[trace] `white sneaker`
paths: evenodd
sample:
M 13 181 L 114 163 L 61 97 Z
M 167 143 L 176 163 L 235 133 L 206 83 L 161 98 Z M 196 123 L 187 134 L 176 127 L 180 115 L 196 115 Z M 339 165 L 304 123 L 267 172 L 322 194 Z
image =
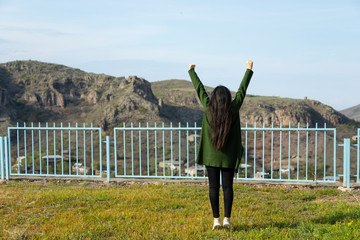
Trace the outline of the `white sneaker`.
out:
M 231 223 L 229 218 L 224 218 L 223 223 L 223 227 L 231 230 Z
M 220 218 L 214 218 L 214 220 L 213 229 L 211 230 L 217 230 L 221 228 L 221 222 Z

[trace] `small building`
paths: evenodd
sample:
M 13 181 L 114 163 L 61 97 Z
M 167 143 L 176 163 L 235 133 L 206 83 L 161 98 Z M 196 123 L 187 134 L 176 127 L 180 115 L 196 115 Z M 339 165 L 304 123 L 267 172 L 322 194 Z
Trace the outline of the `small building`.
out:
M 23 161 L 27 158 L 25 156 L 21 156 L 17 158 L 17 162 L 21 164 L 19 165 L 23 165 L 25 161 Z
M 59 155 L 45 155 L 47 156 L 43 156 L 42 159 L 49 162 L 50 163 L 54 163 L 56 160 L 56 162 L 60 162 L 60 160 L 63 160 L 63 157 Z
M 197 165 L 195 169 L 195 166 L 188 167 L 190 168 L 188 170 L 185 166 L 185 173 L 192 177 L 199 176 L 197 177 L 201 177 L 206 176 L 206 171 L 205 173 L 204 169 L 203 165 Z
M 180 162 L 176 160 L 170 161 L 172 160 L 167 160 L 163 161 L 160 161 L 158 165 L 159 165 L 159 168 L 163 168 L 174 169 L 172 170 L 177 171 L 179 170 Z
M 240 164 L 240 169 L 252 168 L 252 165 L 246 164 Z
M 268 178 L 269 174 L 270 173 L 264 172 L 257 172 L 255 176 L 256 179 L 263 179 Z
M 196 134 L 197 135 L 194 134 L 192 134 L 188 136 L 188 141 L 191 142 L 195 142 L 195 138 L 196 136 L 196 141 L 199 142 L 200 140 L 200 135 Z
M 91 168 L 87 167 L 85 171 L 85 166 L 81 163 L 75 163 L 72 167 L 72 172 L 80 175 L 91 175 Z
M 326 176 L 324 180 L 327 181 L 340 181 L 340 176 L 336 175 L 335 177 L 333 176 Z

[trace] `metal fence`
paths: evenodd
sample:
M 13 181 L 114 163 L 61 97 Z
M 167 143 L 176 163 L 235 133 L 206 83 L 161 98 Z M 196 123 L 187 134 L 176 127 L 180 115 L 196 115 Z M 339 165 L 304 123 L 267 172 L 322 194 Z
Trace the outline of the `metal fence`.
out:
M 43 127 L 40 123 L 36 127 L 32 122 L 31 126 L 24 126 L 8 127 L 8 171 L 10 176 L 39 176 L 84 177 L 102 177 L 102 139 L 101 128 L 96 128 L 91 125 L 90 127 L 76 125 L 72 127 L 69 123 L 65 128 L 64 124 L 49 126 L 47 122 Z
M 1 179 L 9 179 L 8 162 L 8 141 L 7 137 L 0 137 L 0 173 Z
M 359 141 L 360 137 L 360 129 L 358 129 L 357 133 L 356 137 L 355 135 L 352 139 L 344 139 L 344 143 L 343 144 L 339 144 L 337 145 L 343 147 L 343 174 L 338 175 L 343 178 L 343 186 L 348 188 L 350 187 L 351 179 L 354 179 L 354 182 L 359 183 L 360 183 L 359 179 L 360 173 L 360 145 Z
M 130 127 L 125 126 L 114 129 L 114 149 L 115 171 L 115 177 L 145 177 L 168 178 L 202 178 L 206 177 L 205 172 L 205 166 L 200 166 L 195 163 L 201 128 L 196 126 L 196 122 L 193 127 L 189 127 L 189 123 L 182 127 L 180 122 L 176 127 L 171 123 L 167 128 L 163 122 L 161 126 L 155 124 L 151 128 L 147 122 L 146 127 L 142 127 L 140 123 L 135 128 L 132 123 Z
M 356 144 L 354 144 L 357 149 L 356 154 L 357 152 L 357 159 L 356 157 L 357 161 L 356 165 L 357 171 L 356 182 L 359 183 L 360 183 L 359 177 L 360 175 L 360 129 L 358 129 L 357 134 L 356 140 Z
M 331 182 L 336 182 L 336 129 L 316 126 L 315 128 L 301 128 L 299 123 L 297 127 L 285 126 L 275 127 L 255 126 L 251 127 L 247 125 L 242 128 L 243 132 L 242 136 L 245 150 L 243 162 L 237 175 L 237 179 L 250 180 L 286 181 Z M 178 125 L 174 127 L 171 122 L 169 126 L 150 126 L 141 127 L 141 125 L 128 127 L 124 126 L 114 129 L 114 149 L 115 177 L 146 177 L 169 178 L 202 178 L 206 177 L 205 167 L 195 163 L 201 128 L 195 125 L 191 127 Z
M 144 127 L 140 124 L 114 128 L 113 136 L 102 137 L 101 128 L 81 126 L 47 125 L 39 125 L 8 127 L 8 137 L 0 137 L 0 171 L 2 179 L 12 176 L 46 176 L 69 177 L 96 177 L 101 178 L 106 171 L 108 181 L 111 177 L 142 178 L 169 178 L 173 179 L 184 178 L 198 179 L 207 177 L 205 166 L 195 164 L 200 139 L 201 127 L 193 126 L 177 124 L 165 124 L 149 126 L 148 122 Z M 295 125 L 277 126 L 250 126 L 246 124 L 242 129 L 242 140 L 244 148 L 244 156 L 236 179 L 243 180 L 253 180 L 307 182 L 329 182 L 334 183 L 342 177 L 345 186 L 349 186 L 351 176 L 356 177 L 356 182 L 359 183 L 360 157 L 359 143 L 351 144 L 349 139 L 345 139 L 343 144 L 336 144 L 336 128 L 327 128 L 325 123 L 321 128 L 317 123 L 314 127 Z M 351 162 L 350 149 L 356 150 L 356 161 Z M 344 147 L 343 156 L 337 151 L 337 147 Z M 360 135 L 360 129 L 358 129 L 357 140 Z
M 336 129 L 332 128 L 326 128 L 326 124 L 321 128 L 316 124 L 315 128 L 309 128 L 308 123 L 304 129 L 299 124 L 294 127 L 290 126 L 270 127 L 257 127 L 256 124 L 252 127 L 246 126 L 243 130 L 245 136 L 244 145 L 245 150 L 244 159 L 244 163 L 242 166 L 242 171 L 238 175 L 239 179 L 253 180 L 284 181 L 311 182 L 336 182 Z

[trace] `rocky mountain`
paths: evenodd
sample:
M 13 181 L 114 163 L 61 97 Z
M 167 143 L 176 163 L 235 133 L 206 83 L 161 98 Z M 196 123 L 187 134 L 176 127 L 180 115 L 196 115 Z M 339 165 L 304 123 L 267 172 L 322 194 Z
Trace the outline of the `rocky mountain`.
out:
M 353 119 L 359 122 L 360 120 L 360 104 L 358 105 L 357 105 L 353 107 L 346 109 L 345 109 L 341 111 L 340 112 L 349 118 Z
M 323 104 L 316 100 L 302 99 L 304 100 L 286 98 L 257 96 L 247 94 L 240 112 L 242 124 L 247 122 L 252 125 L 256 122 L 258 126 L 264 124 L 269 127 L 273 122 L 275 126 L 281 125 L 286 126 L 290 123 L 295 124 L 300 123 L 303 127 L 307 123 L 313 128 L 317 122 L 321 127 L 326 122 L 328 127 L 332 127 L 344 124 L 355 126 L 360 124 L 348 118 L 341 113 L 335 110 L 331 107 Z M 167 80 L 167 81 L 152 82 L 152 89 L 156 97 L 166 104 L 171 106 L 186 107 L 187 111 L 179 112 L 178 115 L 184 115 L 188 118 L 193 116 L 194 120 L 199 121 L 202 117 L 202 108 L 197 98 L 191 82 L 183 80 Z M 209 94 L 213 88 L 205 87 Z M 236 93 L 232 92 L 233 96 Z
M 15 61 L 0 64 L 0 134 L 5 136 L 7 127 L 18 122 L 64 122 L 94 124 L 94 126 L 100 126 L 105 130 L 109 130 L 113 127 L 122 125 L 123 122 L 146 123 L 152 124 L 156 122 L 188 122 L 191 126 L 195 122 L 201 125 L 203 110 L 197 98 L 191 82 L 183 80 L 169 80 L 150 83 L 144 79 L 134 76 L 126 77 L 114 77 L 109 75 L 89 73 L 62 65 L 33 61 Z M 286 126 L 291 122 L 293 125 L 299 122 L 304 126 L 308 122 L 312 127 L 318 122 L 320 127 L 326 122 L 328 127 L 339 126 L 345 126 L 349 129 L 354 129 L 359 123 L 346 117 L 332 108 L 317 101 L 308 99 L 300 100 L 275 97 L 268 97 L 248 95 L 240 112 L 243 125 L 246 121 L 251 125 L 256 122 L 261 125 L 265 123 L 268 127 L 273 121 L 276 127 L 281 123 Z M 207 87 L 207 91 L 211 92 L 211 88 Z
M 12 125 L 16 122 L 67 122 L 92 123 L 105 129 L 131 121 L 160 121 L 158 99 L 153 95 L 150 82 L 136 76 L 124 77 L 114 77 L 102 74 L 87 73 L 78 69 L 69 68 L 65 66 L 34 61 L 16 61 L 0 64 L 0 123 L 3 130 L 5 126 Z

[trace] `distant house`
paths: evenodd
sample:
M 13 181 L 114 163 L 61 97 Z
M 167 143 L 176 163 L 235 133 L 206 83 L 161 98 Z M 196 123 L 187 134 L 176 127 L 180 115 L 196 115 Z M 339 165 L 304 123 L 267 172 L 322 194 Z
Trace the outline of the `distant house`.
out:
M 86 168 L 82 163 L 75 163 L 72 167 L 72 172 L 80 175 L 91 175 L 91 169 L 90 167 Z M 95 171 L 94 172 L 95 174 Z
M 25 163 L 23 161 L 27 158 L 25 156 L 21 156 L 17 158 L 18 161 L 21 165 Z
M 252 165 L 246 164 L 240 164 L 240 168 L 243 169 L 252 168 Z
M 189 143 L 190 142 L 195 142 L 195 138 L 198 143 L 200 140 L 200 135 L 196 134 L 197 135 L 194 134 L 192 134 L 188 136 Z
M 159 162 L 159 167 L 162 168 L 167 168 L 172 169 L 176 171 L 179 169 L 180 163 L 179 161 L 173 160 L 167 160 Z
M 197 165 L 197 167 L 193 166 L 192 166 L 188 168 L 185 167 L 185 173 L 192 177 L 199 176 L 206 176 L 206 171 L 205 173 L 203 165 Z
M 269 177 L 269 173 L 265 172 L 257 172 L 255 176 L 256 179 L 261 179 L 268 178 Z
M 42 159 L 46 161 L 48 160 L 48 161 L 53 163 L 53 162 L 57 161 L 57 162 L 63 159 L 63 157 L 59 155 L 45 155 L 47 156 L 43 156 Z

